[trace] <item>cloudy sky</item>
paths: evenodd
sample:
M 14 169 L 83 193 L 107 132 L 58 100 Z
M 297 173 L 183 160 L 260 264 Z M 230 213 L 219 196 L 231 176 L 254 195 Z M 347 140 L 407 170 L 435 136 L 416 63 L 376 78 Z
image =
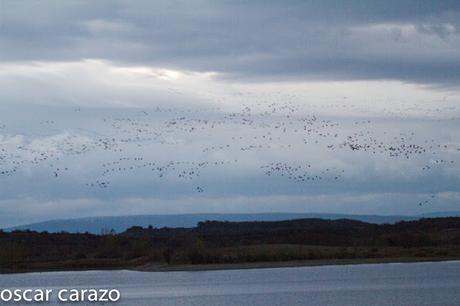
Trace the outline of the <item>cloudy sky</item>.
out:
M 427 212 L 460 210 L 460 3 L 456 1 L 280 1 L 2 1 L 0 5 L 0 211 L 0 227 L 48 219 L 87 216 L 165 213 L 226 212 L 328 212 L 374 214 L 415 214 Z

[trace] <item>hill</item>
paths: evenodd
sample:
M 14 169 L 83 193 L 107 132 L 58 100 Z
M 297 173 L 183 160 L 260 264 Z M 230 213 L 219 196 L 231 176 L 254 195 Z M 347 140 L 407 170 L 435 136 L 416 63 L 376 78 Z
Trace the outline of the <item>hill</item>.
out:
M 47 231 L 53 233 L 64 231 L 71 233 L 83 233 L 87 232 L 95 234 L 99 234 L 102 230 L 112 229 L 119 233 L 124 231 L 133 226 L 139 226 L 146 227 L 150 225 L 157 227 L 192 227 L 197 226 L 198 222 L 207 220 L 240 222 L 241 221 L 275 221 L 308 218 L 318 218 L 331 220 L 344 219 L 351 219 L 375 224 L 394 223 L 401 221 L 406 221 L 417 220 L 421 218 L 437 217 L 460 216 L 460 212 L 438 212 L 434 213 L 412 216 L 392 215 L 394 216 L 366 215 L 338 214 L 312 213 L 267 213 L 245 214 L 207 214 L 153 215 L 113 216 L 94 217 L 70 219 L 52 220 L 48 221 L 17 226 L 4 229 L 5 231 L 17 230 Z
M 42 271 L 46 270 L 140 268 L 160 266 L 173 269 L 179 265 L 207 265 L 285 262 L 315 262 L 327 260 L 352 260 L 356 262 L 363 262 L 367 260 L 384 261 L 415 260 L 451 260 L 460 258 L 460 218 L 456 217 L 423 219 L 415 221 L 403 221 L 393 224 L 375 224 L 345 219 L 334 220 L 314 219 L 302 219 L 282 221 L 253 221 L 235 222 L 207 221 L 199 222 L 196 227 L 162 228 L 134 226 L 119 234 L 108 232 L 104 235 L 60 233 L 26 231 L 0 232 L 0 272 Z

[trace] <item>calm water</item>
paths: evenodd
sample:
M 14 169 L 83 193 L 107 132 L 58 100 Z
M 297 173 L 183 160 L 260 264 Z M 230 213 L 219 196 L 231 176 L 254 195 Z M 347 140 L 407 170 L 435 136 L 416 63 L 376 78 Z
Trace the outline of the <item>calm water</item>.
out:
M 244 270 L 236 270 L 201 272 L 157 272 L 151 273 L 124 271 L 106 272 L 79 272 L 33 273 L 17 275 L 0 275 L 0 288 L 49 288 L 57 290 L 63 288 L 116 288 L 122 292 L 122 300 L 115 305 L 211 305 L 215 306 L 244 305 L 283 305 L 435 305 L 460 305 L 460 261 L 456 262 L 360 265 Z M 55 305 L 53 302 L 45 305 Z

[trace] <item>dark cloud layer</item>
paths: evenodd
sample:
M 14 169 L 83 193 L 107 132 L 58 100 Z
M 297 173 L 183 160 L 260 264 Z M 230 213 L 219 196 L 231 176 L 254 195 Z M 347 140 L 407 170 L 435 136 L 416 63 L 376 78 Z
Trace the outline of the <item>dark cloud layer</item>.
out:
M 456 85 L 460 84 L 458 51 L 460 47 L 460 1 L 291 1 L 287 3 L 260 1 L 225 1 L 219 2 L 197 1 L 170 2 L 136 1 L 123 2 L 115 1 L 3 1 L 0 14 L 0 61 L 73 61 L 88 58 L 99 58 L 126 64 L 144 64 L 176 69 L 220 72 L 223 78 L 232 78 L 257 80 L 308 79 L 320 80 L 379 79 L 391 79 L 440 85 Z

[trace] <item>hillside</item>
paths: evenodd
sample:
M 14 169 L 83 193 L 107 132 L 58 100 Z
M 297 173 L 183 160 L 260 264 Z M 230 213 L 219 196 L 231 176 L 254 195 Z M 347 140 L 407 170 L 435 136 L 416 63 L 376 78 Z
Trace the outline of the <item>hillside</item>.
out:
M 71 219 L 53 220 L 17 226 L 4 229 L 8 231 L 13 230 L 20 230 L 47 231 L 53 233 L 64 231 L 71 233 L 83 233 L 87 232 L 95 234 L 100 234 L 102 230 L 113 229 L 119 233 L 124 231 L 133 226 L 141 226 L 145 227 L 152 225 L 159 227 L 194 227 L 201 221 L 209 220 L 238 222 L 241 221 L 273 221 L 288 220 L 306 218 L 317 218 L 334 220 L 341 219 L 349 219 L 378 224 L 391 223 L 402 221 L 407 221 L 416 220 L 421 218 L 434 217 L 460 216 L 460 212 L 438 212 L 428 214 L 409 216 L 396 215 L 390 216 L 368 215 L 335 214 L 315 213 L 269 213 L 247 214 L 192 214 L 170 215 L 145 215 L 93 217 Z
M 200 222 L 196 227 L 162 228 L 135 226 L 119 234 L 108 232 L 103 235 L 86 234 L 54 233 L 26 231 L 0 232 L 0 271 L 7 272 L 78 269 L 137 268 L 152 264 L 169 267 L 186 264 L 190 265 L 260 263 L 275 262 L 337 260 L 352 260 L 359 262 L 371 259 L 376 260 L 425 260 L 460 259 L 460 218 L 456 217 L 425 219 L 381 225 L 346 219 L 333 220 L 315 219 L 300 219 L 283 221 L 233 222 L 209 221 Z

